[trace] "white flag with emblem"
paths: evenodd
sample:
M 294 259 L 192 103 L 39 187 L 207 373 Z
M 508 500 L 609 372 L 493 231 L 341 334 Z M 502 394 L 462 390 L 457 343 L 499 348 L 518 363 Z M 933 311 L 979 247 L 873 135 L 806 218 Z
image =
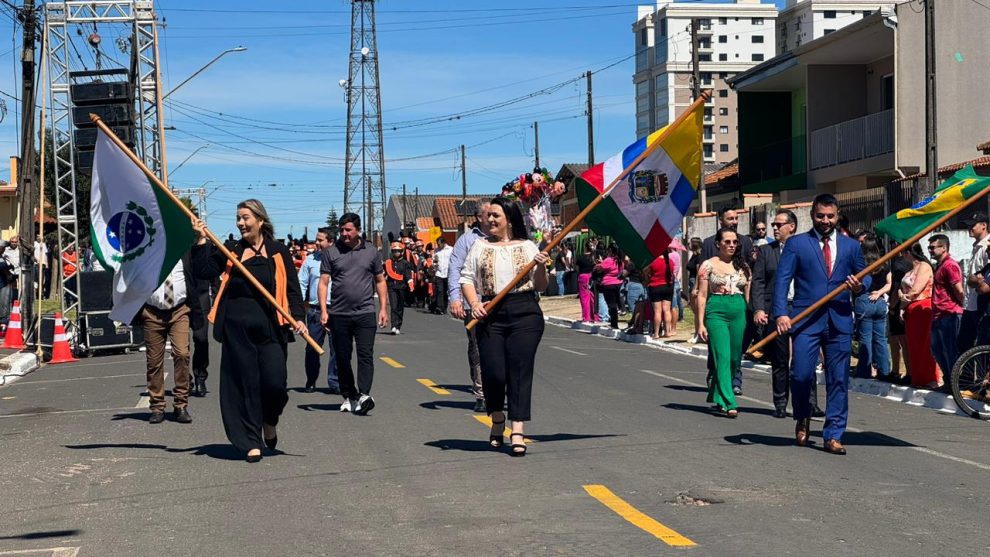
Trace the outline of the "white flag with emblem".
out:
M 96 256 L 105 268 L 114 272 L 113 289 L 113 307 L 109 317 L 116 321 L 129 323 L 193 243 L 195 238 L 190 219 L 167 195 L 152 184 L 142 170 L 102 130 L 98 130 L 92 177 L 91 202 L 91 242 Z

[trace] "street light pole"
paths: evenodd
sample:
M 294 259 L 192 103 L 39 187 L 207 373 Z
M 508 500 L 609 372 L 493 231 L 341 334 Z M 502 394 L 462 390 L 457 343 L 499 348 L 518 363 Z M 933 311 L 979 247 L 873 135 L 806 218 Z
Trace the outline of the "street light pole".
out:
M 242 52 L 247 50 L 247 48 L 242 46 L 238 46 L 233 48 L 223 51 L 202 67 L 172 89 L 162 97 L 163 101 L 188 82 L 201 73 L 218 60 L 225 55 L 234 52 Z
M 168 173 L 169 177 L 176 171 L 180 168 L 189 160 L 196 154 L 200 151 L 210 146 L 210 143 L 205 145 L 201 146 L 196 149 L 174 168 Z

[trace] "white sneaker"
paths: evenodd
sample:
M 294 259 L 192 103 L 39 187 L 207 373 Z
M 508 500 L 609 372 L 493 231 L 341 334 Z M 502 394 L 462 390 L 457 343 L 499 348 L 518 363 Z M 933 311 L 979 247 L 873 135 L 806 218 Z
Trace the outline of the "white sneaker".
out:
M 362 394 L 359 399 L 353 411 L 354 415 L 367 415 L 375 406 L 374 399 L 370 395 Z
M 340 412 L 351 412 L 352 410 L 352 404 L 350 399 L 344 397 L 343 401 L 340 406 Z
M 400 330 L 397 328 L 393 327 L 392 330 L 392 334 L 394 335 L 398 335 L 400 334 Z
M 687 342 L 689 344 L 697 344 L 697 343 L 699 339 L 697 335 L 693 335 Z

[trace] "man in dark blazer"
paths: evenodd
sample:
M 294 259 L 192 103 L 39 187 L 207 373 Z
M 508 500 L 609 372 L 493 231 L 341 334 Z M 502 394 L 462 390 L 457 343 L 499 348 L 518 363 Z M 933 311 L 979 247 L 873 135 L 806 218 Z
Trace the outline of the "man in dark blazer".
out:
M 753 269 L 750 298 L 754 315 L 753 322 L 758 328 L 757 337 L 761 338 L 769 334 L 769 316 L 772 311 L 775 276 L 778 266 L 782 249 L 788 240 L 797 230 L 797 216 L 789 209 L 779 209 L 772 223 L 774 241 L 759 247 L 758 256 Z M 767 345 L 766 352 L 770 359 L 772 370 L 772 390 L 775 409 L 773 416 L 777 418 L 786 418 L 790 387 L 790 337 L 786 335 L 779 335 Z M 816 382 L 812 381 L 811 389 L 812 417 L 824 417 L 824 412 L 818 407 Z M 793 292 L 789 287 L 787 300 L 789 304 L 793 299 Z
M 856 294 L 869 286 L 869 276 L 862 283 L 853 276 L 866 267 L 859 243 L 839 233 L 836 228 L 839 216 L 838 201 L 830 194 L 819 194 L 813 201 L 811 211 L 814 226 L 812 230 L 789 238 L 782 251 L 776 274 L 773 298 L 773 313 L 779 335 L 791 332 L 794 355 L 792 364 L 791 397 L 796 422 L 795 437 L 798 446 L 804 446 L 808 440 L 811 414 L 810 393 L 820 352 L 824 352 L 827 395 L 825 424 L 822 433 L 825 443 L 825 451 L 834 454 L 847 454 L 841 442 L 848 418 L 848 382 L 853 326 L 852 300 L 848 290 L 835 297 L 802 321 L 792 325 L 791 319 L 844 283 Z M 794 293 L 792 307 L 788 310 L 788 293 L 792 280 Z

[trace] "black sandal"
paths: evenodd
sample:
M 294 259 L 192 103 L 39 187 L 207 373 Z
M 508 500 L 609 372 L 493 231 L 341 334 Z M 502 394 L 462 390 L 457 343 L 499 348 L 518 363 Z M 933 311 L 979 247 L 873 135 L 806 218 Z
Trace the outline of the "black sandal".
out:
M 517 435 L 523 437 L 523 443 L 518 444 L 514 443 L 510 443 L 510 452 L 511 456 L 516 457 L 522 457 L 526 455 L 527 449 L 525 442 L 525 437 L 523 433 L 510 433 L 510 441 Z
M 498 427 L 498 434 L 490 433 L 489 441 L 490 447 L 497 449 L 502 448 L 504 441 L 504 428 L 505 420 L 504 415 L 502 420 L 497 422 L 492 419 L 492 428 L 493 432 Z

